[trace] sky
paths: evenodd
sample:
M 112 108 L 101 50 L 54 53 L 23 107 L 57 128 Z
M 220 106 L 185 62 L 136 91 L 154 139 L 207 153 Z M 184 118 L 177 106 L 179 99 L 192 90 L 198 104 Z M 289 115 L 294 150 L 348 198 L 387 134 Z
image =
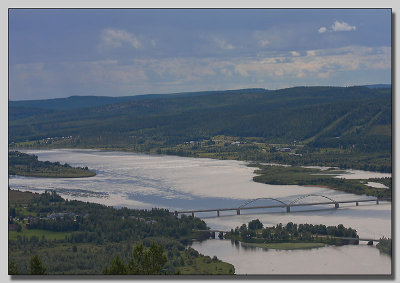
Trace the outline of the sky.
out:
M 9 9 L 9 100 L 22 100 L 56 98 L 78 95 L 121 96 L 157 93 L 166 93 L 251 88 L 279 89 L 288 87 L 321 85 L 340 86 L 386 83 L 391 83 L 391 9 L 386 9 Z

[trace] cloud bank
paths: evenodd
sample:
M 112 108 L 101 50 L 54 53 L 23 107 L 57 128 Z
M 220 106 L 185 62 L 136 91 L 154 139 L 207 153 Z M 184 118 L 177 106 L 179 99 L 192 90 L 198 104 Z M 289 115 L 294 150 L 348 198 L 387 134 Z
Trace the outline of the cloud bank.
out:
M 213 89 L 230 89 L 246 84 L 250 86 L 255 84 L 259 85 L 271 81 L 302 79 L 303 85 L 318 78 L 323 86 L 325 80 L 336 77 L 341 73 L 362 71 L 377 72 L 384 70 L 391 71 L 391 47 L 378 47 L 348 46 L 343 48 L 329 49 L 316 49 L 305 52 L 289 51 L 285 53 L 271 53 L 262 57 L 243 57 L 232 60 L 228 58 L 217 58 L 213 57 L 205 58 L 188 57 L 182 58 L 134 58 L 128 61 L 120 62 L 116 60 L 104 60 L 88 62 L 64 62 L 53 64 L 20 64 L 11 68 L 12 90 L 17 92 L 28 89 L 33 92 L 37 92 L 44 84 L 49 92 L 56 92 L 60 85 L 73 86 L 69 91 L 69 95 L 75 94 L 79 95 L 90 94 L 114 96 L 150 93 L 161 93 Z

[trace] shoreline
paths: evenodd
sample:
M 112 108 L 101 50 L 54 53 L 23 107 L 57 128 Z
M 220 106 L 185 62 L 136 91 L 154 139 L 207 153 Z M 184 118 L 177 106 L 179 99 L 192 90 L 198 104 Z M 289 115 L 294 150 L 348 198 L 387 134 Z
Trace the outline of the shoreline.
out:
M 15 151 L 24 150 L 70 150 L 91 150 L 103 152 L 120 152 L 138 154 L 146 155 L 151 156 L 172 156 L 186 158 L 197 158 L 217 160 L 227 160 L 247 163 L 246 166 L 253 167 L 261 169 L 262 168 L 253 166 L 257 164 L 263 165 L 264 161 L 258 161 L 243 159 L 232 159 L 220 158 L 213 156 L 183 156 L 176 154 L 159 153 L 155 152 L 137 151 L 131 150 L 124 148 L 115 148 L 91 147 L 64 147 L 42 148 L 32 148 L 20 147 L 18 148 L 8 148 L 8 151 L 17 150 Z M 392 175 L 394 172 L 372 171 L 365 170 L 354 168 L 344 168 L 336 167 L 340 170 L 346 171 L 349 170 L 357 170 L 361 171 L 377 173 L 388 174 Z M 276 166 L 297 166 L 301 167 L 306 168 L 310 166 L 317 167 L 323 167 L 325 166 L 313 165 L 294 165 L 283 163 L 270 164 Z M 331 165 L 327 167 L 332 167 Z M 329 175 L 328 173 L 324 175 Z M 307 184 L 303 186 L 308 186 Z

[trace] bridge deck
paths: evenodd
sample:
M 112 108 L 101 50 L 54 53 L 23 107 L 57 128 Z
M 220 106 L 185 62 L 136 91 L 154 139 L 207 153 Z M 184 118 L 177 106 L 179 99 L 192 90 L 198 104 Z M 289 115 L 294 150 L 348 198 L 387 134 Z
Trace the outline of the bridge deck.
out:
M 373 202 L 386 201 L 391 200 L 392 199 L 360 199 L 358 200 L 347 200 L 339 201 L 331 202 L 333 201 L 327 202 L 323 202 L 305 203 L 285 204 L 281 204 L 265 206 L 257 206 L 245 207 L 225 208 L 203 209 L 194 210 L 178 211 L 174 212 L 177 214 L 189 213 L 208 212 L 212 212 L 242 210 L 258 209 L 267 208 L 291 207 L 309 206 L 318 205 L 340 204 L 347 203 Z

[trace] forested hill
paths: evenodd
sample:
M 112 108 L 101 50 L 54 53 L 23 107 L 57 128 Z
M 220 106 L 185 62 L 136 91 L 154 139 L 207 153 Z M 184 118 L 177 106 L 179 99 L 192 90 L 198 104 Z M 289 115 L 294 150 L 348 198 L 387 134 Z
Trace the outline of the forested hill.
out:
M 189 92 L 182 93 L 160 94 L 150 94 L 130 96 L 113 97 L 103 96 L 72 96 L 65 98 L 60 98 L 37 100 L 10 101 L 9 104 L 13 114 L 17 111 L 32 111 L 31 109 L 46 111 L 79 109 L 83 108 L 87 108 L 110 104 L 121 103 L 129 101 L 135 101 L 151 99 L 169 98 L 191 96 L 201 96 L 219 93 L 227 93 L 231 94 L 245 92 L 249 93 L 254 92 L 265 93 L 267 90 L 260 88 L 255 88 L 253 89 L 243 89 L 235 90 L 213 91 Z
M 9 142 L 16 142 L 41 139 L 52 137 L 72 136 L 77 146 L 131 146 L 140 145 L 146 149 L 176 145 L 189 141 L 210 140 L 213 136 L 221 135 L 241 138 L 254 137 L 265 143 L 291 143 L 295 140 L 306 145 L 310 148 L 352 148 L 362 152 L 383 152 L 386 156 L 391 154 L 391 88 L 346 87 L 296 87 L 271 91 L 253 91 L 217 92 L 206 95 L 143 99 L 103 105 L 82 110 L 76 109 L 35 114 L 31 116 L 14 120 L 9 122 Z M 10 116 L 14 114 L 10 108 Z

